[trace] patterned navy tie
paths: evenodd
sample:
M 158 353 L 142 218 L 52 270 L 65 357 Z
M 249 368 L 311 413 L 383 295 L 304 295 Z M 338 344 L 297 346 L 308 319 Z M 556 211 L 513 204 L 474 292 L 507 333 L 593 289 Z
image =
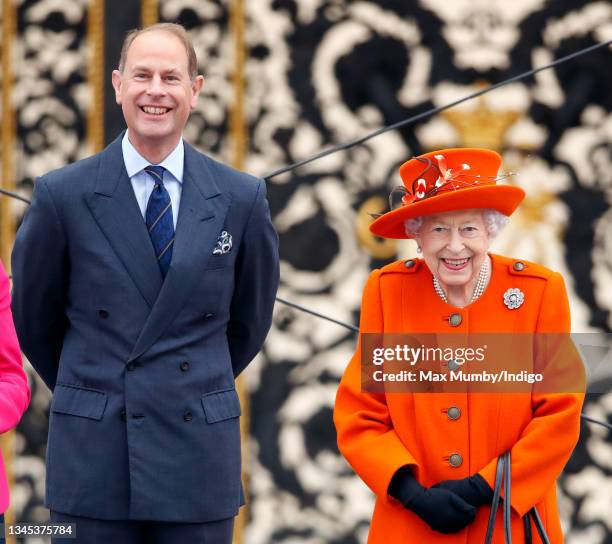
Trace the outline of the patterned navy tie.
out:
M 153 178 L 155 185 L 147 204 L 145 219 L 148 231 L 151 238 L 162 276 L 165 279 L 167 273 L 171 262 L 174 242 L 174 231 L 172 207 L 170 196 L 163 183 L 163 175 L 165 171 L 164 167 L 156 165 L 150 165 L 143 170 Z

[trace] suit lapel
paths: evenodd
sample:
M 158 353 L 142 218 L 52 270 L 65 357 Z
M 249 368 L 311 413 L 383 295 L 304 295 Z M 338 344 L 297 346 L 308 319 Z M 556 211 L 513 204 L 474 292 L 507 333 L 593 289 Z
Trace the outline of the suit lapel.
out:
M 162 284 L 162 279 L 150 238 L 125 168 L 121 144 L 122 134 L 102 153 L 94 192 L 86 196 L 86 202 L 92 214 L 138 289 L 150 307 L 154 306 Z
M 182 191 L 172 259 L 169 270 L 150 315 L 130 355 L 130 360 L 136 359 L 152 345 L 172 322 L 180 310 L 186 303 L 191 292 L 202 276 L 202 271 L 211 255 L 218 237 L 222 229 L 229 206 L 229 194 L 221 193 L 215 180 L 206 158 L 185 143 L 185 164 Z

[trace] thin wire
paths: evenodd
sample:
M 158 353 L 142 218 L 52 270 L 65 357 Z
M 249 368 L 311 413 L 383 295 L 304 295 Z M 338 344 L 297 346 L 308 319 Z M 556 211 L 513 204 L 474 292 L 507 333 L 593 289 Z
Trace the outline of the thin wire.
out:
M 29 205 L 31 201 L 24 197 L 16 193 L 0 188 L 0 193 L 13 198 L 21 201 L 24 202 Z
M 359 332 L 359 328 L 355 326 L 335 319 L 320 313 L 314 311 L 292 302 L 286 300 L 276 296 L 276 300 L 288 306 L 299 310 L 317 317 L 322 318 L 346 328 L 354 332 Z
M 612 431 L 612 425 L 606 422 L 581 414 L 581 418 L 589 422 L 600 425 L 609 430 L 610 431 Z
M 526 78 L 535 74 L 541 71 L 546 70 L 585 54 L 612 44 L 612 39 L 608 41 L 585 48 L 560 58 L 549 64 L 522 73 L 518 75 L 487 87 L 467 96 L 442 106 L 432 108 L 408 118 L 387 126 L 380 128 L 373 132 L 349 142 L 337 145 L 321 152 L 309 158 L 298 161 L 294 163 L 271 172 L 262 177 L 267 180 L 310 163 L 324 157 L 342 150 L 346 150 L 363 143 L 379 135 L 413 123 L 423 118 L 432 116 L 445 110 L 509 84 Z

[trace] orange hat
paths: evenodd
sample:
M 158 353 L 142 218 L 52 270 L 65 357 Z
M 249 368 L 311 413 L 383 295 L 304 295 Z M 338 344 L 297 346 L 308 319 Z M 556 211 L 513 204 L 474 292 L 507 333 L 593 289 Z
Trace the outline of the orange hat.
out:
M 427 153 L 406 162 L 399 168 L 404 186 L 399 188 L 403 194 L 402 205 L 398 208 L 380 216 L 370 226 L 370 231 L 375 235 L 388 238 L 410 238 L 405 229 L 404 223 L 407 219 L 456 210 L 479 208 L 496 210 L 508 216 L 513 213 L 525 196 L 524 190 L 514 186 L 496 184 L 502 157 L 494 151 L 480 148 L 454 148 Z

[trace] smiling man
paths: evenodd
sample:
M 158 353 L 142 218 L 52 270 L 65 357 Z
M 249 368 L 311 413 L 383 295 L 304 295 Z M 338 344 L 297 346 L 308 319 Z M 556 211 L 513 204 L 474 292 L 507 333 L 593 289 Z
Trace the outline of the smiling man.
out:
M 53 393 L 47 452 L 46 502 L 54 522 L 76 523 L 76 537 L 64 542 L 79 543 L 110 542 L 117 544 L 231 543 L 233 519 L 244 500 L 240 480 L 240 405 L 233 381 L 260 349 L 268 330 L 279 277 L 277 236 L 271 223 L 263 181 L 231 169 L 196 151 L 182 139 L 182 132 L 203 86 L 194 49 L 183 27 L 172 24 L 160 24 L 127 34 L 118 68 L 112 72 L 113 83 L 128 129 L 101 153 L 37 179 L 32 203 L 18 232 L 13 253 L 14 319 L 24 352 Z

